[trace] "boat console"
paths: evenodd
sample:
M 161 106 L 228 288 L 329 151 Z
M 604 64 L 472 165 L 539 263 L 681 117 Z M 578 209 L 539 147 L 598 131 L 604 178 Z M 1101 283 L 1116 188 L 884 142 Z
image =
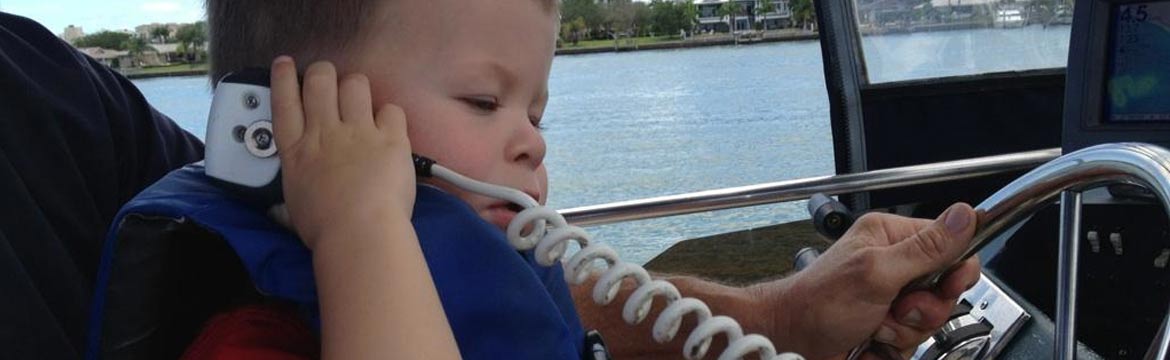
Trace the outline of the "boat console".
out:
M 1170 299 L 1170 228 L 1166 209 L 1170 203 L 1164 188 L 1170 173 L 1170 160 L 1165 149 L 1170 147 L 1170 1 L 1122 1 L 1094 0 L 1077 2 L 1068 62 L 1061 146 L 1065 155 L 1028 173 L 999 191 L 978 207 L 994 222 L 1007 216 L 1013 223 L 987 224 L 988 218 L 981 218 L 977 250 L 986 270 L 984 280 L 964 296 L 960 308 L 946 327 L 919 349 L 916 357 L 925 359 L 1036 358 L 1165 359 L 1170 348 L 1166 322 Z M 1022 193 L 1031 198 L 1003 208 L 1003 200 Z

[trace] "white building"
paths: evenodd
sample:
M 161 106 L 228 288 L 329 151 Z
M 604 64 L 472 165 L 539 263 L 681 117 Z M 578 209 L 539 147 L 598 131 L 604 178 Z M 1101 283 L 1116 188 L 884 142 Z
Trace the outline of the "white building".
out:
M 791 13 L 788 0 L 775 0 L 771 1 L 776 10 L 762 14 L 758 14 L 756 9 L 762 6 L 763 1 L 759 0 L 696 0 L 695 4 L 698 10 L 698 31 L 705 31 L 728 32 L 731 24 L 730 16 L 721 16 L 719 9 L 730 1 L 735 1 L 741 10 L 735 18 L 734 31 L 753 29 L 757 27 L 771 29 L 787 27 L 791 25 Z
M 76 40 L 80 38 L 85 36 L 83 29 L 78 26 L 70 25 L 64 29 L 63 33 L 59 35 L 65 41 L 72 44 Z

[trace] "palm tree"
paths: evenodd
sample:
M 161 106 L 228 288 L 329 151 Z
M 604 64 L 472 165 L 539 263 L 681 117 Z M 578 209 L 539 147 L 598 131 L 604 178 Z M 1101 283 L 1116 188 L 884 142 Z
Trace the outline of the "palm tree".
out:
M 582 35 L 582 33 L 586 31 L 588 27 L 584 18 L 579 16 L 571 22 L 572 34 L 572 42 L 574 46 L 578 45 L 579 40 Z
M 763 29 L 766 32 L 768 29 L 766 14 L 770 13 L 776 10 L 776 7 L 772 0 L 760 0 L 760 5 L 755 8 L 758 18 L 762 19 Z
M 815 25 L 814 19 L 815 17 L 815 8 L 812 0 L 794 0 L 790 3 L 790 7 L 793 21 L 794 21 L 800 24 L 802 29 L 807 30 L 810 23 Z
M 735 30 L 736 16 L 741 12 L 741 8 L 736 0 L 731 0 L 724 4 L 719 8 L 718 13 L 721 16 L 725 16 L 729 18 L 729 32 L 737 45 L 738 43 L 738 38 L 735 34 Z
M 681 4 L 685 27 L 688 33 L 693 34 L 695 25 L 698 21 L 699 15 L 698 7 L 694 4 L 693 0 L 686 0 Z
M 160 43 L 166 43 L 169 36 L 170 32 L 169 28 L 163 26 L 159 26 L 151 29 L 149 33 L 152 39 L 158 39 Z
M 193 54 L 193 56 L 188 56 L 196 62 L 199 62 L 199 49 L 207 40 L 207 35 L 204 22 L 200 21 L 193 24 L 183 26 L 177 31 L 176 38 L 180 42 L 180 47 Z
M 151 46 L 150 46 L 144 38 L 137 36 L 135 36 L 128 39 L 122 44 L 123 48 L 127 51 L 132 60 L 131 67 L 135 66 L 141 63 L 140 56 L 147 51 L 158 51 Z
M 735 35 L 735 26 L 736 16 L 743 11 L 743 8 L 739 7 L 739 3 L 734 0 L 730 0 L 732 1 L 724 2 L 723 6 L 720 6 L 720 16 L 728 16 L 728 32 Z

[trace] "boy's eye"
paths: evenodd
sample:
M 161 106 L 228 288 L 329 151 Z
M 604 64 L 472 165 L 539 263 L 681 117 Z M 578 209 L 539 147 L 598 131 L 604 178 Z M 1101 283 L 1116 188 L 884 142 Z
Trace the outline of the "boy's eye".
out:
M 530 117 L 530 122 L 534 128 L 535 128 L 542 131 L 546 129 L 541 123 L 541 119 L 542 118 L 533 116 L 534 117 Z
M 466 97 L 461 99 L 465 103 L 480 111 L 489 112 L 497 110 L 500 106 L 498 102 L 495 98 L 489 97 Z

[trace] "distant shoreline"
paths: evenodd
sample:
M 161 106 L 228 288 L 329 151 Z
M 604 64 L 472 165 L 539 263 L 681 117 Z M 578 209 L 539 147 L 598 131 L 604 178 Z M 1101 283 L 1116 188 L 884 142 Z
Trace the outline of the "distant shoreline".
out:
M 739 44 L 744 45 L 759 43 L 766 43 L 796 41 L 814 40 L 818 38 L 818 34 L 814 32 L 788 30 L 777 33 L 772 31 L 757 37 L 749 37 L 741 36 L 738 42 L 731 34 L 703 35 L 685 40 L 670 41 L 646 44 L 615 46 L 602 46 L 583 48 L 560 48 L 556 50 L 556 55 L 571 55 L 652 50 L 688 48 L 731 45 Z
M 583 47 L 564 47 L 556 49 L 555 54 L 559 56 L 589 54 L 677 49 L 732 45 L 747 45 L 751 44 L 816 40 L 819 36 L 817 32 L 789 28 L 756 33 L 751 35 L 741 35 L 738 41 L 730 34 L 723 33 L 698 35 L 684 40 L 661 40 L 647 37 L 622 39 L 620 46 L 615 46 L 615 41 L 586 41 L 593 44 L 606 44 Z M 986 28 L 987 24 L 980 22 L 959 22 L 954 23 L 882 28 L 882 29 L 866 28 L 860 29 L 864 35 L 903 34 L 907 33 L 962 30 Z M 208 71 L 204 64 L 203 68 L 168 71 L 135 71 L 121 74 L 130 79 L 142 79 L 168 77 L 206 75 Z M 1056 23 L 1051 26 L 1058 26 L 1066 24 Z
M 176 77 L 187 76 L 206 75 L 209 71 L 205 69 L 197 69 L 193 70 L 186 70 L 167 72 L 145 73 L 123 73 L 124 76 L 129 79 L 143 79 L 163 77 Z
M 716 35 L 703 35 L 697 38 L 692 38 L 685 40 L 666 41 L 656 43 L 620 46 L 616 48 L 612 46 L 598 46 L 578 48 L 561 48 L 556 50 L 556 56 L 619 52 L 642 51 L 732 45 L 737 44 L 734 38 L 728 34 L 718 34 Z M 793 31 L 785 31 L 780 33 L 770 32 L 761 37 L 749 38 L 741 38 L 738 44 L 745 45 L 761 43 L 814 40 L 819 36 L 815 32 Z M 158 72 L 139 72 L 121 73 L 129 79 L 144 79 L 166 77 L 175 77 L 205 75 L 209 73 L 207 69 L 187 69 L 174 71 Z

